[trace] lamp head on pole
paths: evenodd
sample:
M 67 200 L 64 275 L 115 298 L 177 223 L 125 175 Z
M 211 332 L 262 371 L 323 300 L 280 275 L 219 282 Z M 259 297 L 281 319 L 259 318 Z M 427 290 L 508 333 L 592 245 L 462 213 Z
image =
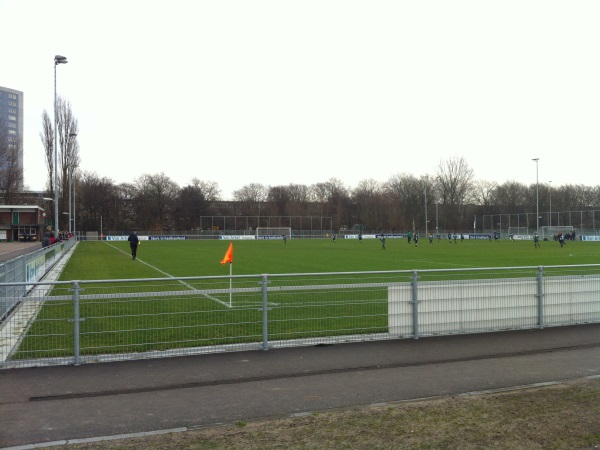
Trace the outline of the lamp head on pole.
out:
M 54 59 L 55 65 L 68 63 L 67 57 L 59 55 L 55 55 Z

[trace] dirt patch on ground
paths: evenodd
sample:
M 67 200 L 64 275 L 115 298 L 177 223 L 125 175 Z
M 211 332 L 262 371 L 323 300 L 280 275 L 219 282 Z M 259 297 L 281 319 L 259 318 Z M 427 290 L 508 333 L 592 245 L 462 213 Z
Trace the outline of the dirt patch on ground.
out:
M 507 449 L 600 449 L 600 378 L 595 378 L 542 387 L 499 393 L 450 397 L 315 413 L 308 416 L 249 422 L 149 437 L 97 442 L 67 446 L 76 449 L 212 449 L 218 448 L 237 449 L 355 449 L 415 449 L 480 449 L 484 448 Z

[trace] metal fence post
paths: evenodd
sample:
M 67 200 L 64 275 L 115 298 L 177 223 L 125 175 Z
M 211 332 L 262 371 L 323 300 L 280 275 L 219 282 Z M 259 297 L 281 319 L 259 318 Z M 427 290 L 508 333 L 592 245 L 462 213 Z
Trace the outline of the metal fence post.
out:
M 537 280 L 538 314 L 538 318 L 539 328 L 542 329 L 544 328 L 544 314 L 543 299 L 544 295 L 543 288 L 543 266 L 538 266 Z
M 413 324 L 413 338 L 418 340 L 419 336 L 419 331 L 418 308 L 418 271 L 414 270 L 412 273 L 412 282 L 411 280 L 412 288 L 412 302 Z
M 74 324 L 74 365 L 76 366 L 80 365 L 80 289 L 79 284 L 76 280 L 73 284 L 73 302 L 74 314 L 73 318 Z
M 263 340 L 262 344 L 260 348 L 265 351 L 269 349 L 268 336 L 268 292 L 267 288 L 268 284 L 268 276 L 263 274 L 262 279 L 262 315 L 263 325 L 262 329 L 263 335 Z

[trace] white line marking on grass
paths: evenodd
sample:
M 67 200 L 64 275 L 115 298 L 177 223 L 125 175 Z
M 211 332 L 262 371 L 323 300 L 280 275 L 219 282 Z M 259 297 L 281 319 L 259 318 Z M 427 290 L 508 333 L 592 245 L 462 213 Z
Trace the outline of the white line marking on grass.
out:
M 447 262 L 434 261 L 430 260 L 414 259 L 406 260 L 408 261 L 412 261 L 416 263 L 423 263 L 431 265 L 435 269 L 440 268 L 435 265 L 444 265 L 452 267 L 458 267 L 471 268 L 474 266 L 471 264 L 462 264 Z
M 144 264 L 152 269 L 153 269 L 169 278 L 175 278 L 174 276 L 148 263 L 143 261 L 138 258 L 136 258 L 140 263 Z M 232 307 L 226 302 L 220 300 L 207 294 L 201 294 L 206 297 L 228 308 Z M 196 288 L 188 283 L 182 280 L 176 280 L 180 283 L 186 287 L 191 290 L 196 290 Z M 121 249 L 111 244 L 106 243 L 112 248 L 129 256 L 129 254 Z

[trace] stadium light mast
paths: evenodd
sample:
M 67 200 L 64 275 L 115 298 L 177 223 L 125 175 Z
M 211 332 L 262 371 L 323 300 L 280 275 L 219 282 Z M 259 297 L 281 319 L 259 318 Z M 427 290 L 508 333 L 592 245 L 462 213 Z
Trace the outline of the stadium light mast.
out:
M 71 164 L 68 168 L 68 180 L 69 198 L 68 217 L 69 223 L 68 227 L 69 233 L 73 233 L 72 220 L 72 182 L 74 166 L 73 168 Z M 77 133 L 70 133 L 69 136 L 70 140 L 72 137 L 73 139 L 77 137 Z
M 57 132 L 57 120 L 58 115 L 57 108 L 57 100 L 56 77 L 56 68 L 58 64 L 64 64 L 68 63 L 66 56 L 55 55 L 54 60 L 54 223 L 54 229 L 55 235 L 58 239 L 59 227 L 58 202 L 58 155 Z
M 428 234 L 428 221 L 427 206 L 428 208 L 427 199 L 427 180 L 428 182 L 427 178 L 426 181 L 424 191 L 425 211 L 425 238 L 427 238 Z
M 550 180 L 549 183 L 550 187 L 549 192 L 549 225 L 551 228 L 552 212 L 552 180 Z
M 536 232 L 539 237 L 539 174 L 538 170 L 539 164 L 539 158 L 533 158 L 532 161 L 535 161 L 536 165 Z

